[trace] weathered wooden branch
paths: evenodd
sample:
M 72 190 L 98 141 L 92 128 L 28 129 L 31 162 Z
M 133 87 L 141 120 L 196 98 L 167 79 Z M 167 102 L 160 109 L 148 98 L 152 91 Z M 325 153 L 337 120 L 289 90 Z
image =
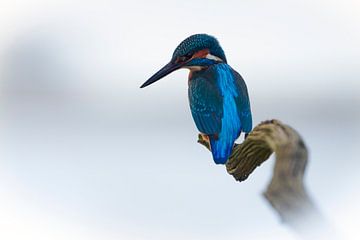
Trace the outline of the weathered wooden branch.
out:
M 273 152 L 276 156 L 276 160 L 272 178 L 264 194 L 267 200 L 280 216 L 283 222 L 287 224 L 291 227 L 304 238 L 312 239 L 318 236 L 324 237 L 325 228 L 327 233 L 326 236 L 332 238 L 335 236 L 329 232 L 330 226 L 321 215 L 305 188 L 303 179 L 306 166 L 308 159 L 308 152 L 303 140 L 295 130 L 277 120 L 272 120 L 263 122 L 256 126 L 244 141 L 240 144 L 235 144 L 233 151 L 231 156 L 226 164 L 227 171 L 238 181 L 243 181 L 260 165 L 269 158 Z M 199 135 L 199 143 L 205 146 L 209 149 L 208 143 Z M 312 225 L 311 230 L 307 226 Z M 317 228 L 315 232 L 312 228 Z

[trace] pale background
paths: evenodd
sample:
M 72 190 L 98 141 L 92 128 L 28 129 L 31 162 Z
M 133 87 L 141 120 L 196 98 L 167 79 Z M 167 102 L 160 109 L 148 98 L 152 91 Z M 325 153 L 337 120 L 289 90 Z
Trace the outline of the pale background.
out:
M 344 239 L 359 239 L 360 201 L 359 153 L 360 89 L 360 4 L 358 0 L 264 1 L 52 1 L 43 0 L 23 1 L 1 0 L 0 5 L 0 215 L 0 239 L 72 239 L 76 240 L 125 239 L 153 240 L 172 239 L 295 239 L 293 233 L 279 221 L 278 217 L 261 195 L 271 176 L 273 161 L 268 161 L 253 173 L 246 182 L 236 183 L 225 171 L 224 167 L 215 165 L 208 151 L 196 143 L 197 133 L 190 114 L 187 99 L 187 72 L 183 70 L 176 72 L 148 88 L 138 89 L 142 83 L 169 60 L 174 49 L 181 40 L 194 33 L 208 33 L 216 36 L 226 52 L 229 64 L 243 75 L 249 88 L 255 124 L 270 118 L 277 118 L 297 129 L 304 138 L 310 152 L 310 161 L 306 176 L 306 183 L 315 201 Z

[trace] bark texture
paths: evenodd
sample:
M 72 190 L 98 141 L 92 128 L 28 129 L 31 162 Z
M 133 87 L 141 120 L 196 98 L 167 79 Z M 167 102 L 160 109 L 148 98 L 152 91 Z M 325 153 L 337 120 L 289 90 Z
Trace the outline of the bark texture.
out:
M 269 158 L 273 152 L 276 156 L 276 160 L 272 178 L 267 188 L 264 193 L 264 196 L 281 218 L 283 222 L 291 227 L 302 237 L 308 239 L 313 239 L 327 237 L 327 239 L 334 239 L 335 235 L 332 229 L 322 216 L 307 192 L 304 183 L 304 174 L 308 160 L 308 152 L 303 140 L 297 132 L 289 126 L 284 124 L 277 120 L 265 121 L 256 126 L 253 130 L 241 144 L 235 144 L 232 154 L 226 165 L 227 172 L 231 175 L 238 181 L 245 181 L 253 171 L 265 161 Z M 209 149 L 209 145 L 203 137 L 199 135 L 199 143 L 205 146 Z M 310 229 L 308 225 L 312 226 Z

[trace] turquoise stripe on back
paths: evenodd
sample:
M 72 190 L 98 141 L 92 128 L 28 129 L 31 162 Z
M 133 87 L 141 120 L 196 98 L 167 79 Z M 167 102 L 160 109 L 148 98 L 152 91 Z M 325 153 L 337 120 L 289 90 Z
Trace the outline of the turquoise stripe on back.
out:
M 211 139 L 211 148 L 215 162 L 219 164 L 225 164 L 230 155 L 233 147 L 234 142 L 240 134 L 241 130 L 241 124 L 237 110 L 237 106 L 235 100 L 238 95 L 234 77 L 231 68 L 226 64 L 218 64 L 214 66 L 214 70 L 217 74 L 217 84 L 223 97 L 223 116 L 222 120 L 221 131 L 217 139 Z

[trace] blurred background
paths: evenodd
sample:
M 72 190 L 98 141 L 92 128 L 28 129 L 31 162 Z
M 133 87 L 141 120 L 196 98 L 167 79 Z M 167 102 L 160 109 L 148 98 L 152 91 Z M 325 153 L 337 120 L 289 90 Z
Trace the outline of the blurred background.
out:
M 146 89 L 138 89 L 142 83 L 169 60 L 175 47 L 185 38 L 194 33 L 207 33 L 216 36 L 225 50 L 229 64 L 241 73 L 248 85 L 255 125 L 266 119 L 276 118 L 292 126 L 301 133 L 310 151 L 310 160 L 306 175 L 306 183 L 315 201 L 326 217 L 332 222 L 342 239 L 359 239 L 360 203 L 359 153 L 360 89 L 360 2 L 356 0 L 268 1 L 178 1 L 58 1 L 38 0 L 20 1 L 2 0 L 0 6 L 0 239 L 88 239 L 147 239 L 296 239 L 295 235 L 285 226 L 261 195 L 271 177 L 274 160 L 267 161 L 243 183 L 237 183 L 226 172 L 224 167 L 215 165 L 208 150 L 196 143 L 197 131 L 190 114 L 187 97 L 187 74 L 185 70 L 178 71 Z

